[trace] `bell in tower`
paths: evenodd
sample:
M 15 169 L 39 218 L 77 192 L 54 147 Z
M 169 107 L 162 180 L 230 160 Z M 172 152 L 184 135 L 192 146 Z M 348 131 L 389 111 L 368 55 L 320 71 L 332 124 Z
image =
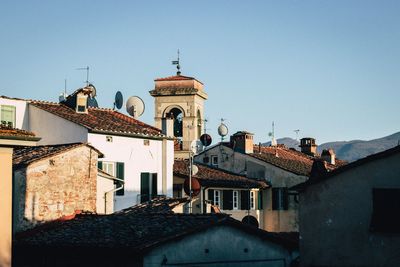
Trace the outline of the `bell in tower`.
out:
M 195 78 L 181 75 L 180 68 L 178 68 L 177 75 L 168 77 L 155 79 L 155 85 L 154 89 L 150 91 L 150 95 L 154 97 L 155 103 L 155 126 L 163 130 L 164 134 L 178 138 L 180 142 L 180 149 L 174 153 L 176 158 L 188 158 L 191 144 L 193 140 L 198 140 L 203 132 L 204 106 L 204 102 L 208 97 L 203 88 L 203 84 Z M 179 61 L 177 61 L 179 66 Z

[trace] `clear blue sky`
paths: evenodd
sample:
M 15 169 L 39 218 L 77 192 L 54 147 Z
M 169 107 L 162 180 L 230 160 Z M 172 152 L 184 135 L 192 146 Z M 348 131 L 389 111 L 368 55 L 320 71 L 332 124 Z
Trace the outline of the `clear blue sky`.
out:
M 271 130 L 271 122 L 275 120 L 277 137 L 295 137 L 294 129 L 300 129 L 300 136 L 314 136 L 318 143 L 336 140 L 369 139 L 385 136 L 400 130 L 400 1 L 337 0 L 293 1 L 214 1 L 96 1 L 4 1 L 0 2 L 0 94 L 15 97 L 56 101 L 64 86 L 64 78 L 68 81 L 68 93 L 84 85 L 85 73 L 75 68 L 90 66 L 90 80 L 98 90 L 98 101 L 101 107 L 112 107 L 115 91 L 120 90 L 125 96 L 138 95 L 144 99 L 147 109 L 141 120 L 153 124 L 154 109 L 153 100 L 148 91 L 154 87 L 154 78 L 174 75 L 175 69 L 170 62 L 176 58 L 176 49 L 181 49 L 182 74 L 195 77 L 204 83 L 209 99 L 206 103 L 206 116 L 209 120 L 208 131 L 215 137 L 220 118 L 226 118 L 231 133 L 241 129 L 256 133 L 256 141 L 268 141 L 267 133 Z

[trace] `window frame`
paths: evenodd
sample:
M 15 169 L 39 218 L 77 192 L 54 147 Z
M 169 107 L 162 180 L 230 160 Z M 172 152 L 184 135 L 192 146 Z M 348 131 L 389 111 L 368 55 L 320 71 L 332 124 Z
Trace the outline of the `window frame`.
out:
M 213 197 L 213 201 L 214 205 L 220 207 L 221 209 L 221 190 L 214 190 Z
M 239 208 L 239 191 L 237 190 L 233 190 L 232 200 L 233 210 L 238 210 Z
M 218 167 L 219 163 L 219 160 L 218 155 L 211 155 L 211 165 L 215 167 Z
M 13 128 L 16 128 L 16 106 L 10 105 L 0 105 L 0 124 Z M 11 108 L 13 113 L 13 117 L 10 126 L 10 121 L 5 121 L 4 120 L 5 124 L 3 124 L 3 108 Z
M 251 210 L 255 210 L 255 193 L 254 191 L 250 191 L 250 208 Z
M 116 162 L 108 161 L 101 161 L 102 163 L 102 170 L 108 174 L 112 176 L 116 177 Z M 108 170 L 109 166 L 112 166 L 112 171 L 111 174 Z

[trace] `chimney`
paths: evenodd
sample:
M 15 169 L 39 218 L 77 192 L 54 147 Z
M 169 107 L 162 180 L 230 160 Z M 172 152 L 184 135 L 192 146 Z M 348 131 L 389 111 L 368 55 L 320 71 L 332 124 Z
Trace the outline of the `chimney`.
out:
M 166 118 L 162 118 L 162 133 L 168 137 L 173 137 L 174 135 L 174 119 L 170 117 L 164 117 Z
M 335 154 L 334 150 L 330 148 L 331 149 L 325 149 L 322 151 L 321 158 L 323 160 L 330 164 L 335 165 Z
M 307 137 L 305 138 L 300 139 L 300 144 L 301 152 L 308 155 L 313 156 L 315 156 L 317 151 L 317 146 L 314 138 Z
M 253 153 L 254 149 L 254 143 L 253 138 L 254 134 L 244 131 L 239 131 L 230 137 L 230 141 L 231 145 L 235 151 L 247 154 L 249 154 Z
M 314 180 L 319 179 L 328 173 L 328 171 L 326 167 L 326 162 L 320 159 L 316 159 L 318 160 L 314 160 L 311 171 L 310 175 L 310 179 Z

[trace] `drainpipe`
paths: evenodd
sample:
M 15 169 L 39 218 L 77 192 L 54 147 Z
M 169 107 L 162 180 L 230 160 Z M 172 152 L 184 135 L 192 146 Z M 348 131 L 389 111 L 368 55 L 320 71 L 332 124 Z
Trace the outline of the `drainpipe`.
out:
M 117 178 L 113 178 L 113 180 L 116 180 L 122 183 L 122 185 L 120 187 L 116 188 L 104 193 L 105 206 L 104 209 L 105 212 L 103 213 L 107 214 L 107 194 L 109 193 L 113 193 L 120 190 L 124 188 L 125 181 Z

